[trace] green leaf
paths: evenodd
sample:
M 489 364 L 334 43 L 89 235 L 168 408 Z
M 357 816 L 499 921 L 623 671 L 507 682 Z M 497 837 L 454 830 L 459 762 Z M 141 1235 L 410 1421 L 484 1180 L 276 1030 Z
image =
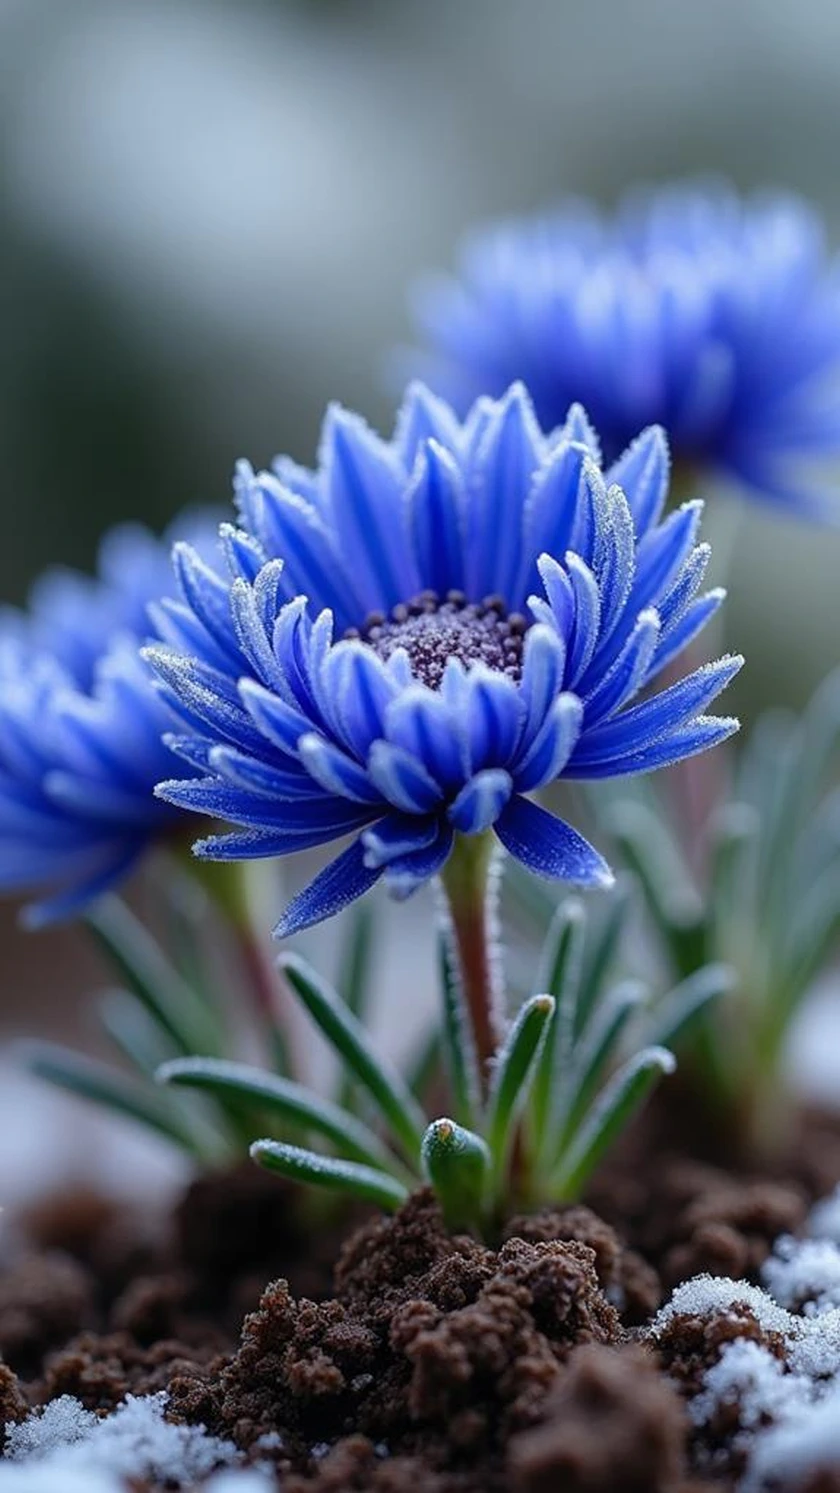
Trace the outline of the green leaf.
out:
M 163 1032 L 168 1036 L 177 1051 L 186 1055 L 196 1051 L 218 1052 L 223 1036 L 204 1003 L 182 979 L 152 937 L 130 910 L 117 896 L 109 895 L 96 903 L 85 915 L 85 923 L 130 990 L 135 994 Z
M 296 1082 L 239 1062 L 209 1058 L 195 1057 L 166 1062 L 157 1072 L 158 1082 L 206 1090 L 223 1099 L 233 1097 L 248 1110 L 264 1115 L 268 1110 L 276 1113 L 287 1123 L 312 1129 L 346 1151 L 351 1158 L 377 1167 L 392 1165 L 393 1159 L 374 1133 L 360 1121 L 332 1102 L 315 1094 Z
M 614 806 L 607 817 L 607 828 L 619 846 L 623 859 L 639 883 L 650 915 L 679 972 L 686 972 L 685 937 L 702 925 L 703 907 L 680 850 L 661 811 L 657 813 L 640 803 L 629 800 Z
M 697 1019 L 712 1001 L 733 990 L 737 982 L 736 973 L 726 964 L 710 964 L 678 984 L 654 1005 L 645 1029 L 649 1044 L 659 1046 L 673 1046 L 684 1037 Z
M 549 1127 L 554 1157 L 563 1152 L 574 1137 L 597 1091 L 605 1070 L 616 1058 L 622 1036 L 632 1015 L 643 1005 L 646 997 L 645 987 L 639 981 L 624 981 L 603 997 L 594 1011 L 580 1041 L 576 1044 L 557 1096 L 558 1104 L 550 1110 Z
M 556 1095 L 570 1056 L 574 1038 L 578 995 L 582 973 L 586 917 L 582 901 L 571 897 L 564 900 L 557 909 L 542 948 L 536 990 L 555 996 L 555 1009 L 546 1032 L 533 1081 L 531 1104 L 532 1141 L 538 1151 L 543 1151 L 553 1096 Z
M 113 990 L 102 996 L 99 1002 L 99 1016 L 102 1026 L 116 1048 L 138 1072 L 146 1078 L 153 1079 L 159 1065 L 170 1057 L 170 1045 L 159 1026 L 132 994 L 122 990 Z
M 621 878 L 609 894 L 600 899 L 604 915 L 602 923 L 596 927 L 588 918 L 586 940 L 575 1011 L 574 1037 L 579 1037 L 599 999 L 605 982 L 616 960 L 630 912 L 632 883 L 629 878 Z
M 533 997 L 523 1005 L 512 1025 L 506 1041 L 495 1061 L 488 1100 L 485 1133 L 492 1159 L 494 1184 L 499 1187 L 505 1174 L 517 1119 L 527 1098 L 529 1082 L 532 1076 L 541 1040 L 554 1013 L 556 1004 L 552 995 L 542 994 Z
M 614 1077 L 600 1096 L 553 1176 L 551 1186 L 558 1199 L 575 1198 L 611 1144 L 641 1105 L 660 1078 L 673 1072 L 676 1065 L 672 1054 L 664 1048 L 647 1048 L 625 1064 Z
M 364 899 L 353 911 L 349 921 L 349 934 L 345 942 L 339 963 L 343 997 L 350 1011 L 361 1021 L 364 1017 L 369 1000 L 373 945 L 374 917 L 372 904 Z
M 709 874 L 710 902 L 708 916 L 717 946 L 720 950 L 743 936 L 742 930 L 753 928 L 757 914 L 760 820 L 754 805 L 730 801 L 717 810 L 712 819 Z
M 22 1044 L 23 1057 L 29 1071 L 55 1086 L 132 1120 L 160 1134 L 191 1154 L 201 1156 L 203 1160 L 219 1159 L 217 1147 L 215 1156 L 198 1138 L 172 1105 L 156 1092 L 145 1088 L 118 1070 L 59 1045 L 41 1041 Z
M 448 1118 L 440 1118 L 430 1124 L 423 1138 L 421 1154 L 424 1173 L 436 1192 L 448 1226 L 453 1229 L 480 1225 L 487 1203 L 487 1185 L 491 1167 L 490 1151 L 482 1138 Z
M 528 925 L 529 929 L 543 937 L 556 908 L 556 894 L 551 891 L 530 872 L 523 869 L 512 857 L 505 865 L 504 890 L 511 903 L 513 913 Z
M 469 1127 L 475 1125 L 479 1106 L 480 1086 L 479 1071 L 472 1031 L 456 960 L 445 935 L 438 938 L 438 958 L 443 1007 L 442 1050 L 451 1088 L 454 1112 L 459 1124 Z
M 827 868 L 815 883 L 803 895 L 795 908 L 791 910 L 788 934 L 789 949 L 779 983 L 780 990 L 784 995 L 781 1005 L 781 1014 L 785 1023 L 789 1021 L 827 958 L 840 930 L 840 865 Z
M 356 1162 L 329 1157 L 294 1146 L 268 1139 L 253 1142 L 249 1154 L 259 1165 L 290 1180 L 344 1193 L 364 1202 L 369 1202 L 387 1211 L 395 1211 L 408 1197 L 408 1189 L 399 1181 L 385 1172 Z
M 432 1028 L 419 1039 L 414 1052 L 407 1065 L 406 1079 L 409 1089 L 420 1103 L 439 1078 L 442 1059 L 442 1044 L 440 1031 L 436 1028 Z
M 298 955 L 288 952 L 280 957 L 278 964 L 310 1015 L 345 1065 L 369 1094 L 390 1126 L 412 1165 L 416 1165 L 426 1124 L 426 1118 L 406 1083 L 394 1067 L 375 1053 L 364 1029 L 336 992 L 313 971 Z

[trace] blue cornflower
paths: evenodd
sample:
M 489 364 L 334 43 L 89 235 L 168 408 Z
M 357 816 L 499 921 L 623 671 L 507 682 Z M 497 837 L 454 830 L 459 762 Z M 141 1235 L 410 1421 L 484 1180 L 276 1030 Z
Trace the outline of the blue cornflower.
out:
M 409 366 L 461 409 L 482 393 L 499 395 L 514 378 L 525 381 L 544 429 L 559 422 L 572 399 L 583 402 L 599 432 L 607 459 L 612 461 L 641 427 L 657 421 L 667 430 L 674 462 L 689 473 L 713 471 L 755 497 L 803 514 L 837 521 L 840 505 L 820 486 L 820 466 L 840 454 L 840 277 L 836 263 L 828 263 L 820 220 L 806 205 L 788 198 L 741 199 L 727 188 L 682 186 L 629 195 L 609 222 L 584 203 L 572 202 L 551 216 L 500 224 L 475 235 L 464 247 L 458 278 L 441 277 L 417 288 L 416 313 L 424 349 L 409 355 Z
M 8 610 L 0 615 L 0 891 L 39 895 L 26 912 L 26 922 L 34 926 L 74 913 L 124 876 L 155 835 L 166 830 L 180 816 L 152 794 L 170 759 L 161 737 L 172 721 L 137 647 L 152 632 L 147 613 L 149 603 L 172 588 L 170 555 L 172 536 L 160 541 L 140 525 L 123 525 L 109 532 L 101 547 L 96 578 L 65 570 L 50 571 L 34 586 L 27 612 Z M 188 531 L 198 539 L 209 537 L 192 522 Z
M 596 439 L 579 407 L 552 434 L 541 433 L 525 389 L 515 385 L 500 402 L 480 399 L 461 425 L 447 405 L 417 385 L 406 396 L 392 441 L 381 440 L 356 416 L 334 407 L 325 420 L 318 470 L 311 472 L 281 458 L 269 474 L 241 465 L 236 483 L 241 529 L 222 529 L 232 581 L 226 585 L 184 544 L 174 551 L 183 600 L 161 612 L 166 646 L 149 649 L 168 700 L 189 726 L 171 745 L 202 777 L 162 784 L 158 791 L 171 803 L 243 827 L 197 844 L 198 855 L 220 859 L 281 855 L 353 834 L 353 842 L 289 906 L 277 931 L 285 935 L 332 914 L 383 878 L 393 894 L 406 895 L 444 867 L 456 835 L 473 836 L 492 829 L 509 852 L 538 873 L 582 884 L 605 884 L 611 873 L 599 854 L 574 830 L 526 797 L 557 777 L 594 778 L 647 770 L 700 751 L 729 735 L 738 723 L 701 713 L 737 670 L 741 660 L 727 657 L 631 705 L 702 627 L 721 600 L 720 590 L 698 595 L 710 551 L 696 541 L 701 504 L 691 502 L 660 522 L 668 484 L 668 449 L 660 429 L 647 430 L 606 475 L 598 468 Z

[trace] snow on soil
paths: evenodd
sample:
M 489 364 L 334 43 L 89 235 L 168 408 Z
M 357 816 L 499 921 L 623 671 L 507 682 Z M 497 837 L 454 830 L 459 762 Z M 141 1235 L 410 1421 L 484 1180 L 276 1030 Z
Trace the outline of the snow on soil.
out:
M 650 1334 L 654 1340 L 676 1315 L 712 1316 L 740 1305 L 749 1307 L 763 1328 L 784 1340 L 785 1355 L 783 1363 L 764 1346 L 744 1338 L 727 1344 L 706 1375 L 702 1389 L 689 1405 L 690 1416 L 699 1428 L 713 1421 L 723 1407 L 737 1406 L 740 1429 L 736 1439 L 746 1458 L 740 1493 L 794 1493 L 818 1472 L 840 1470 L 840 1190 L 813 1209 L 804 1240 L 782 1237 L 762 1270 L 765 1289 L 740 1281 L 701 1276 L 680 1285 L 652 1323 Z
M 745 1339 L 726 1344 L 688 1409 L 698 1429 L 711 1422 L 723 1406 L 737 1405 L 740 1426 L 737 1441 L 746 1458 L 740 1493 L 796 1493 L 818 1470 L 840 1470 L 840 1189 L 813 1209 L 804 1240 L 782 1237 L 763 1269 L 764 1288 L 742 1281 L 702 1276 L 679 1285 L 652 1323 L 648 1334 L 654 1342 L 673 1318 L 683 1314 L 712 1316 L 740 1305 L 749 1307 L 764 1329 L 785 1343 L 783 1363 L 761 1344 Z M 66 1395 L 6 1429 L 6 1451 L 0 1466 L 0 1493 L 126 1493 L 128 1479 L 140 1479 L 212 1493 L 274 1493 L 276 1483 L 271 1471 L 237 1466 L 237 1448 L 197 1427 L 174 1426 L 165 1421 L 166 1394 L 129 1398 L 111 1415 L 103 1420 Z
M 127 1479 L 148 1479 L 166 1486 L 202 1487 L 205 1493 L 273 1493 L 274 1479 L 258 1470 L 233 1468 L 240 1456 L 233 1444 L 209 1435 L 203 1427 L 172 1426 L 165 1419 L 166 1394 L 160 1393 L 144 1397 L 129 1396 L 111 1416 L 101 1419 L 70 1396 L 62 1396 L 28 1417 L 22 1424 L 7 1426 L 5 1456 L 0 1465 L 0 1493 L 126 1493 Z

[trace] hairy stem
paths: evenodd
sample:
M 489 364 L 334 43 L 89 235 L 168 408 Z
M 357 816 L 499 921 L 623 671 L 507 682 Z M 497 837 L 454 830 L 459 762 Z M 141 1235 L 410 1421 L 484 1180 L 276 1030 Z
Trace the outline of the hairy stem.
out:
M 488 1063 L 496 1054 L 500 1038 L 500 984 L 495 923 L 495 890 L 492 866 L 494 847 L 490 833 L 475 836 L 459 836 L 441 877 L 449 915 L 448 939 L 450 956 L 458 976 L 470 1024 L 483 1087 L 486 1092 Z

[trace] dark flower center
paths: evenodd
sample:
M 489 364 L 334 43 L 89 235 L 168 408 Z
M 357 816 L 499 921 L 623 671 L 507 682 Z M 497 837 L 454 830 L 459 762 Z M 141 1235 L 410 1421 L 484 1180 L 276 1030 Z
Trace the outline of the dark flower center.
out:
M 379 612 L 370 613 L 360 629 L 350 628 L 343 634 L 347 638 L 359 638 L 373 648 L 381 658 L 388 658 L 398 647 L 406 650 L 416 677 L 433 690 L 439 688 L 449 658 L 458 658 L 466 668 L 480 662 L 518 682 L 521 677 L 523 642 L 527 624 L 521 613 L 508 613 L 503 598 L 489 595 L 478 603 L 471 603 L 460 591 L 449 591 L 443 599 L 433 591 L 425 590 L 410 601 L 396 605 L 387 617 Z

